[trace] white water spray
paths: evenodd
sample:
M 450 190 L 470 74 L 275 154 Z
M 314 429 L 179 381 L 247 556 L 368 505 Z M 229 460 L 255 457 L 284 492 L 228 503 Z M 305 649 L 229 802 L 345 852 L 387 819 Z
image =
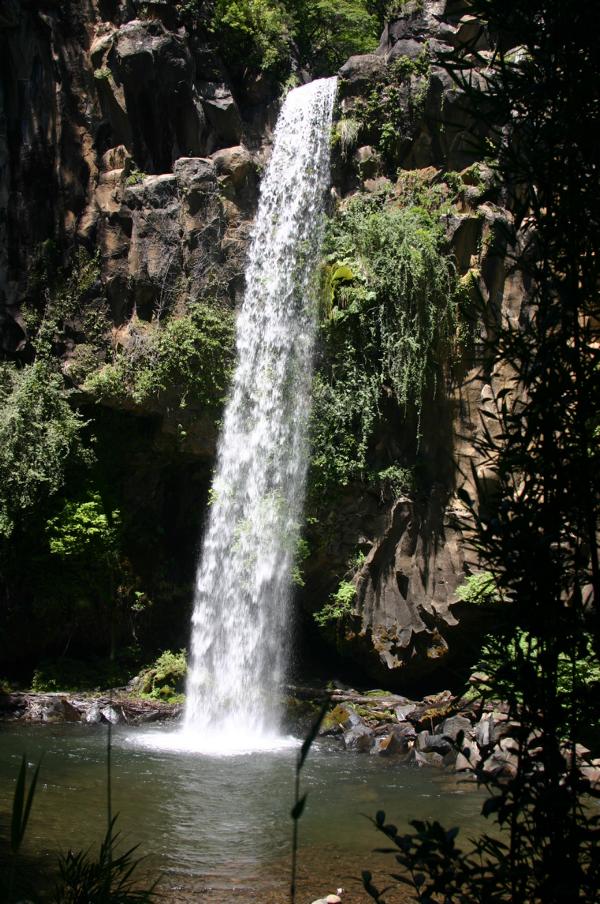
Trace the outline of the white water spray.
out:
M 199 561 L 192 627 L 192 641 L 183 732 L 188 745 L 221 751 L 270 747 L 277 737 L 279 725 L 278 695 L 286 668 L 291 574 L 303 505 L 308 452 L 307 437 L 316 313 L 316 270 L 322 243 L 325 195 L 329 182 L 330 131 L 336 79 L 317 80 L 288 93 L 275 128 L 273 152 L 263 181 L 247 268 L 245 299 L 237 322 L 237 363 L 220 439 L 209 518 Z

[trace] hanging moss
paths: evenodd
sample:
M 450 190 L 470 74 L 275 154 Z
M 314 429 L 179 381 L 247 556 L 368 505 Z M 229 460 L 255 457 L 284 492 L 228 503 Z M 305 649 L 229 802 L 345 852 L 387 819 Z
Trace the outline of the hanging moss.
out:
M 439 208 L 412 205 L 404 206 L 382 196 L 358 195 L 352 198 L 330 223 L 326 239 L 321 314 L 322 356 L 315 380 L 313 424 L 313 476 L 318 486 L 342 485 L 368 476 L 368 453 L 384 397 L 393 400 L 404 415 L 410 410 L 416 418 L 418 440 L 421 430 L 421 412 L 426 397 L 435 393 L 445 366 L 457 350 L 460 286 L 452 259 L 444 251 L 444 233 L 439 221 Z

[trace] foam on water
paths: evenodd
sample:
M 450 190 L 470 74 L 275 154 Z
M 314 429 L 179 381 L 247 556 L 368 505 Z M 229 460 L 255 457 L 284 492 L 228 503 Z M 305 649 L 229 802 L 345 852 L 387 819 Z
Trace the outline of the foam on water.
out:
M 279 734 L 257 733 L 244 734 L 237 732 L 213 730 L 207 733 L 185 729 L 169 730 L 156 730 L 145 732 L 137 730 L 126 735 L 125 739 L 128 744 L 152 750 L 179 753 L 192 753 L 214 757 L 247 755 L 259 752 L 276 752 L 299 747 L 301 741 L 296 738 Z

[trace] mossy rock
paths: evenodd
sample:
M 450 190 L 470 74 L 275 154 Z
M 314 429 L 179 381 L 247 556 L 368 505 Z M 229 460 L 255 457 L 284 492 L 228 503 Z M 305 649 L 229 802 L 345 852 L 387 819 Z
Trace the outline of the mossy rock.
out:
M 347 721 L 351 712 L 359 713 L 356 708 L 347 704 L 338 704 L 325 715 L 321 725 L 320 734 L 331 733 L 343 729 L 344 725 Z

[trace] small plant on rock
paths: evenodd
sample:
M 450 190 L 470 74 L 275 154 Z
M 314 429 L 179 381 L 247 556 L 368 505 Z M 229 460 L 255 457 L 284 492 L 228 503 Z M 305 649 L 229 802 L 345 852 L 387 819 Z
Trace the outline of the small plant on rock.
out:
M 336 622 L 352 614 L 353 607 L 356 597 L 356 588 L 354 584 L 344 579 L 340 584 L 336 592 L 330 596 L 328 601 L 319 611 L 315 612 L 313 616 L 316 623 L 321 627 L 325 627 L 331 623 Z

